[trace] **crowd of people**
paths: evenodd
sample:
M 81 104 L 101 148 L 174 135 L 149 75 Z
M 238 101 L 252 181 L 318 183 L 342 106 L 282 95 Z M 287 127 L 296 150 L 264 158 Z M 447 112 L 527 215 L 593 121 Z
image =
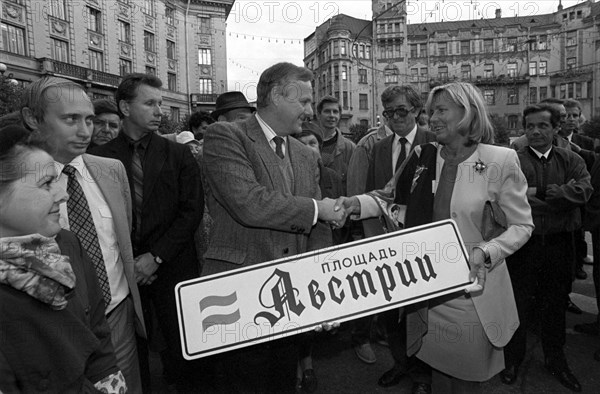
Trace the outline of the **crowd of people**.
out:
M 583 390 L 565 355 L 565 313 L 578 308 L 569 299 L 573 279 L 585 277 L 581 265 L 586 256 L 585 231 L 592 232 L 594 259 L 593 278 L 598 297 L 600 252 L 600 156 L 594 151 L 594 141 L 580 134 L 581 105 L 576 101 L 551 99 L 523 110 L 524 135 L 513 142 L 513 149 L 494 145 L 494 131 L 481 91 L 468 83 L 452 82 L 432 89 L 426 103 L 411 85 L 389 86 L 380 96 L 385 121 L 355 144 L 339 130 L 342 108 L 338 99 L 330 95 L 313 104 L 312 71 L 289 63 L 277 63 L 260 74 L 255 107 L 239 92 L 221 93 L 211 114 L 196 112 L 189 118 L 189 130 L 171 135 L 159 135 L 162 113 L 161 79 L 148 74 L 125 75 L 112 100 L 91 101 L 81 84 L 48 75 L 26 87 L 20 111 L 1 117 L 0 139 L 0 392 L 150 392 L 149 351 L 159 352 L 166 383 L 177 392 L 315 392 L 318 388 L 318 367 L 311 360 L 316 331 L 189 361 L 182 357 L 174 288 L 180 282 L 446 219 L 454 219 L 467 248 L 472 286 L 464 290 L 349 322 L 355 355 L 368 365 L 377 361 L 369 340 L 375 330 L 386 340 L 394 364 L 377 380 L 380 387 L 390 387 L 410 378 L 413 393 L 431 393 L 434 375 L 445 392 L 481 392 L 481 383 L 499 374 L 504 384 L 515 384 L 525 355 L 527 332 L 539 324 L 547 371 L 574 393 Z M 506 216 L 504 228 L 490 236 L 481 228 L 485 204 L 492 200 Z M 575 331 L 598 336 L 600 320 L 575 326 Z M 457 337 L 447 331 L 460 326 L 471 333 Z M 330 321 L 322 326 L 326 331 L 339 324 Z

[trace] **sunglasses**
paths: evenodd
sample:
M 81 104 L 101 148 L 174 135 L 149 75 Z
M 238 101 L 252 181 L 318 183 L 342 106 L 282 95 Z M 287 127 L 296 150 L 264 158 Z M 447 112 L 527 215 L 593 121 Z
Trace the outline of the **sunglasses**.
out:
M 411 109 L 402 108 L 398 108 L 391 110 L 386 110 L 382 112 L 383 116 L 387 119 L 391 119 L 395 116 L 401 117 L 405 117 L 415 108 L 413 107 L 409 108 Z

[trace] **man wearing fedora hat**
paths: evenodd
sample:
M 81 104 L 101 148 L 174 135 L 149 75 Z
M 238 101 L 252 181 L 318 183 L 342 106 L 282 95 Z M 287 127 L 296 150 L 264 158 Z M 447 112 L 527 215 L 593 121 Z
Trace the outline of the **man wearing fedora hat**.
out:
M 250 117 L 257 109 L 250 105 L 242 92 L 236 91 L 229 91 L 231 92 L 226 92 L 218 96 L 216 102 L 216 109 L 210 114 L 215 121 L 224 121 L 228 122 L 239 121 L 243 121 Z

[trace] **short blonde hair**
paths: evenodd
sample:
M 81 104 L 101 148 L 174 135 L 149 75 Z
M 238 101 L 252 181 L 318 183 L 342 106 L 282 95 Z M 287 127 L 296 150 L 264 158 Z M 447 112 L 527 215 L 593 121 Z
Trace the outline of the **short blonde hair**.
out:
M 465 112 L 463 119 L 458 124 L 458 128 L 460 133 L 468 136 L 468 141 L 467 145 L 471 145 L 479 143 L 494 144 L 494 129 L 489 117 L 484 99 L 479 89 L 469 83 L 463 82 L 453 82 L 433 88 L 429 95 L 425 106 L 427 113 L 431 115 L 431 108 L 433 101 L 438 95 L 443 94 L 457 105 L 464 108 Z

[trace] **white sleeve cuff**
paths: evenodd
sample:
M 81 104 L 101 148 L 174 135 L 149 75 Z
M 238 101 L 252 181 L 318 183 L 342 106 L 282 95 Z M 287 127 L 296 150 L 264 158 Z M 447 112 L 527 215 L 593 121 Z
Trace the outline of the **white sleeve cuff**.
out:
M 382 212 L 379 206 L 376 202 L 375 199 L 368 195 L 360 195 L 355 197 L 357 197 L 359 201 L 361 210 L 360 215 L 357 219 L 361 220 L 363 219 L 380 216 Z
M 318 210 L 318 206 L 316 200 L 314 199 L 312 199 L 314 207 L 314 215 L 312 224 L 313 226 L 316 225 L 318 218 L 318 214 L 319 214 Z

